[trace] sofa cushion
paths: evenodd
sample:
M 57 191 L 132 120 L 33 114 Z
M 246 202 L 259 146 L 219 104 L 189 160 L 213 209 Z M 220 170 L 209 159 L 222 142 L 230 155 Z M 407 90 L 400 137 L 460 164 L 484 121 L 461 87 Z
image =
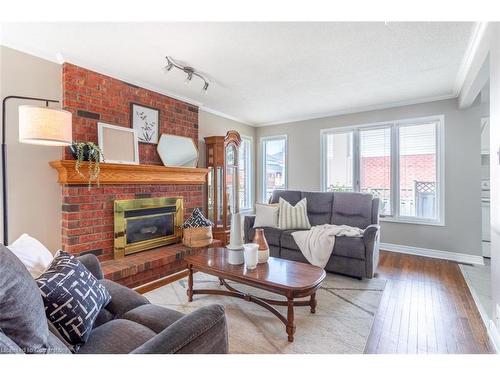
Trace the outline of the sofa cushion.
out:
M 96 318 L 93 328 L 95 328 L 115 318 L 115 315 L 105 308 L 102 308 Z
M 278 246 L 279 248 L 280 244 L 281 237 L 283 230 L 277 228 L 265 227 L 264 228 L 264 234 L 269 245 Z
M 281 241 L 281 247 L 283 248 L 290 249 L 298 251 L 300 251 L 292 235 L 292 233 L 296 231 L 297 230 L 286 230 L 282 232 Z
M 23 351 L 27 353 L 45 353 L 49 345 L 49 331 L 44 309 L 42 298 L 39 290 L 35 281 L 21 261 L 9 250 L 4 246 L 0 244 L 0 330 Z
M 307 198 L 307 211 L 309 219 L 311 225 L 319 225 L 329 223 L 331 222 L 333 199 L 333 193 L 325 192 L 302 192 L 301 195 L 302 198 Z
M 129 288 L 108 279 L 101 280 L 101 282 L 111 296 L 111 300 L 105 309 L 112 314 L 114 318 L 120 318 L 121 315 L 139 306 L 151 303 L 144 296 Z
M 53 255 L 44 245 L 34 238 L 26 234 L 22 234 L 19 238 L 10 245 L 8 247 L 21 261 L 26 267 L 34 279 L 40 276 L 53 260 Z
M 145 326 L 157 333 L 161 332 L 163 330 L 185 315 L 180 312 L 152 304 L 146 304 L 148 305 L 143 305 L 129 311 L 122 316 L 122 319 L 130 320 Z
M 331 224 L 342 225 L 347 225 L 357 227 L 364 229 L 371 224 L 372 218 L 372 195 L 368 194 L 342 192 L 338 193 L 333 193 L 333 204 Z
M 24 354 L 24 353 L 19 346 L 3 333 L 0 328 L 0 353 L 3 354 Z
M 49 347 L 47 351 L 48 354 L 71 354 L 71 352 L 67 345 L 64 342 L 64 341 L 60 335 L 56 335 L 51 330 L 49 333 L 48 341 L 48 345 Z
M 110 295 L 102 284 L 73 255 L 60 251 L 46 271 L 36 280 L 44 302 L 47 319 L 54 325 L 67 343 L 74 346 L 75 350 L 88 339 L 96 318 L 100 311 L 111 299 Z
M 269 203 L 273 204 L 274 203 L 279 203 L 279 198 L 282 198 L 288 202 L 292 205 L 296 205 L 302 198 L 301 193 L 300 191 L 284 190 L 274 190 L 270 199 Z
M 363 238 L 355 237 L 348 237 L 343 236 L 339 237 L 336 237 L 333 253 L 334 255 L 347 257 L 359 259 L 365 259 L 365 247 L 364 243 Z M 283 249 L 287 249 L 291 250 L 300 251 L 292 235 L 295 230 L 287 230 L 283 232 L 281 239 L 281 245 Z
M 308 218 L 307 213 L 307 198 L 304 198 L 295 205 L 292 205 L 288 202 L 282 198 L 280 198 L 279 203 L 279 228 L 284 230 L 289 229 L 310 229 L 311 225 Z
M 255 228 L 267 227 L 278 228 L 279 208 L 279 204 L 263 204 L 255 203 L 255 218 L 253 226 Z
M 342 236 L 340 237 L 336 237 L 335 243 L 333 251 L 333 255 L 346 257 L 350 258 L 361 259 L 361 260 L 365 259 L 365 255 L 366 253 L 363 238 L 357 237 L 350 237 Z
M 154 331 L 143 325 L 130 320 L 120 319 L 115 319 L 104 324 L 92 330 L 90 335 L 86 343 L 80 347 L 78 354 L 127 354 L 137 348 L 156 335 Z

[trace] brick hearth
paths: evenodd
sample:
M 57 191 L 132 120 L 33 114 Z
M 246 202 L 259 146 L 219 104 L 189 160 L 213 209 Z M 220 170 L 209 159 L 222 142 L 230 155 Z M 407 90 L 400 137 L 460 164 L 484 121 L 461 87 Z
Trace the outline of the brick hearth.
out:
M 122 185 L 103 185 L 99 187 L 94 186 L 89 190 L 86 185 L 62 185 L 62 246 L 64 250 L 76 254 L 91 252 L 97 255 L 104 262 L 107 277 L 120 279 L 122 283 L 131 286 L 150 281 L 169 273 L 177 271 L 181 264 L 180 260 L 186 251 L 175 245 L 167 249 L 159 249 L 127 257 L 119 263 L 113 260 L 113 239 L 114 233 L 113 222 L 114 200 L 153 197 L 165 197 L 182 196 L 184 200 L 184 216 L 188 216 L 195 207 L 203 207 L 202 185 L 147 185 L 126 184 Z M 97 142 L 97 122 L 103 122 L 130 128 L 130 104 L 133 102 L 160 109 L 159 132 L 190 137 L 198 144 L 198 107 L 71 64 L 63 65 L 63 107 L 73 114 L 73 139 L 77 141 L 88 141 Z M 161 161 L 156 151 L 156 145 L 139 143 L 140 164 L 161 165 Z M 73 159 L 66 149 L 63 154 L 63 159 Z
M 186 269 L 185 256 L 197 253 L 200 249 L 191 249 L 186 247 L 181 244 L 176 244 L 146 251 L 128 256 L 124 259 L 106 261 L 102 263 L 102 267 L 105 278 L 110 279 L 121 284 L 132 288 L 153 281 L 157 279 Z

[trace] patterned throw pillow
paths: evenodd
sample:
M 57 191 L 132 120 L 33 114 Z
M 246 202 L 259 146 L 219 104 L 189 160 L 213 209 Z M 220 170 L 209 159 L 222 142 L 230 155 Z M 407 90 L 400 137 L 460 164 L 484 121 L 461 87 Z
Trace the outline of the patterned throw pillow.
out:
M 199 208 L 195 208 L 192 213 L 190 217 L 182 224 L 181 228 L 202 227 L 212 226 L 214 225 L 210 220 L 206 219 L 202 212 Z
M 310 229 L 311 227 L 307 214 L 307 200 L 308 199 L 304 198 L 300 201 L 294 206 L 293 206 L 287 201 L 280 197 L 279 200 L 279 228 L 284 230 L 289 229 Z
M 59 332 L 62 337 L 75 351 L 88 340 L 92 328 L 99 311 L 110 302 L 111 296 L 99 280 L 95 278 L 85 266 L 76 259 L 73 255 L 60 251 L 49 267 L 36 281 L 41 292 L 47 318 Z

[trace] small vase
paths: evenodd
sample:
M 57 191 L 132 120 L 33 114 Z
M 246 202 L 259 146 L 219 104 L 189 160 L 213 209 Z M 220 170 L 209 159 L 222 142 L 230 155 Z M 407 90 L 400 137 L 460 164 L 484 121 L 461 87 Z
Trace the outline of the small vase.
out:
M 268 261 L 269 257 L 269 247 L 266 238 L 265 239 L 264 229 L 260 228 L 259 228 L 255 230 L 255 234 L 253 239 L 253 243 L 257 244 L 259 246 L 258 249 L 258 255 L 259 263 L 265 263 Z
M 244 259 L 245 265 L 248 270 L 252 270 L 256 268 L 258 263 L 258 245 L 253 243 L 243 244 L 244 250 Z

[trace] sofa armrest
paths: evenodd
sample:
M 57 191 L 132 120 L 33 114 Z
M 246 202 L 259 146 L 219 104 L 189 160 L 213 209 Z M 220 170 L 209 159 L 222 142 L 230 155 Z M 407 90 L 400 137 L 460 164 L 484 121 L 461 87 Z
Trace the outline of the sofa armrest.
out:
M 244 242 L 249 243 L 247 242 L 252 242 L 255 232 L 253 228 L 255 220 L 255 215 L 244 216 Z
M 101 281 L 104 286 L 111 296 L 111 300 L 105 307 L 109 312 L 113 314 L 115 318 L 118 318 L 125 313 L 133 309 L 142 305 L 149 304 L 149 300 L 144 297 L 140 294 L 133 290 L 110 280 L 105 279 Z
M 228 353 L 228 341 L 227 326 L 224 308 L 222 305 L 210 305 L 201 308 L 181 318 L 133 351 L 132 354 L 223 354 Z
M 378 264 L 379 254 L 379 240 L 380 226 L 377 224 L 372 224 L 367 227 L 364 232 L 363 239 L 365 245 L 366 253 L 366 278 L 372 278 L 376 269 Z
M 103 279 L 103 275 L 99 260 L 98 259 L 95 255 L 91 254 L 87 254 L 80 256 L 77 258 L 95 277 L 100 280 Z

